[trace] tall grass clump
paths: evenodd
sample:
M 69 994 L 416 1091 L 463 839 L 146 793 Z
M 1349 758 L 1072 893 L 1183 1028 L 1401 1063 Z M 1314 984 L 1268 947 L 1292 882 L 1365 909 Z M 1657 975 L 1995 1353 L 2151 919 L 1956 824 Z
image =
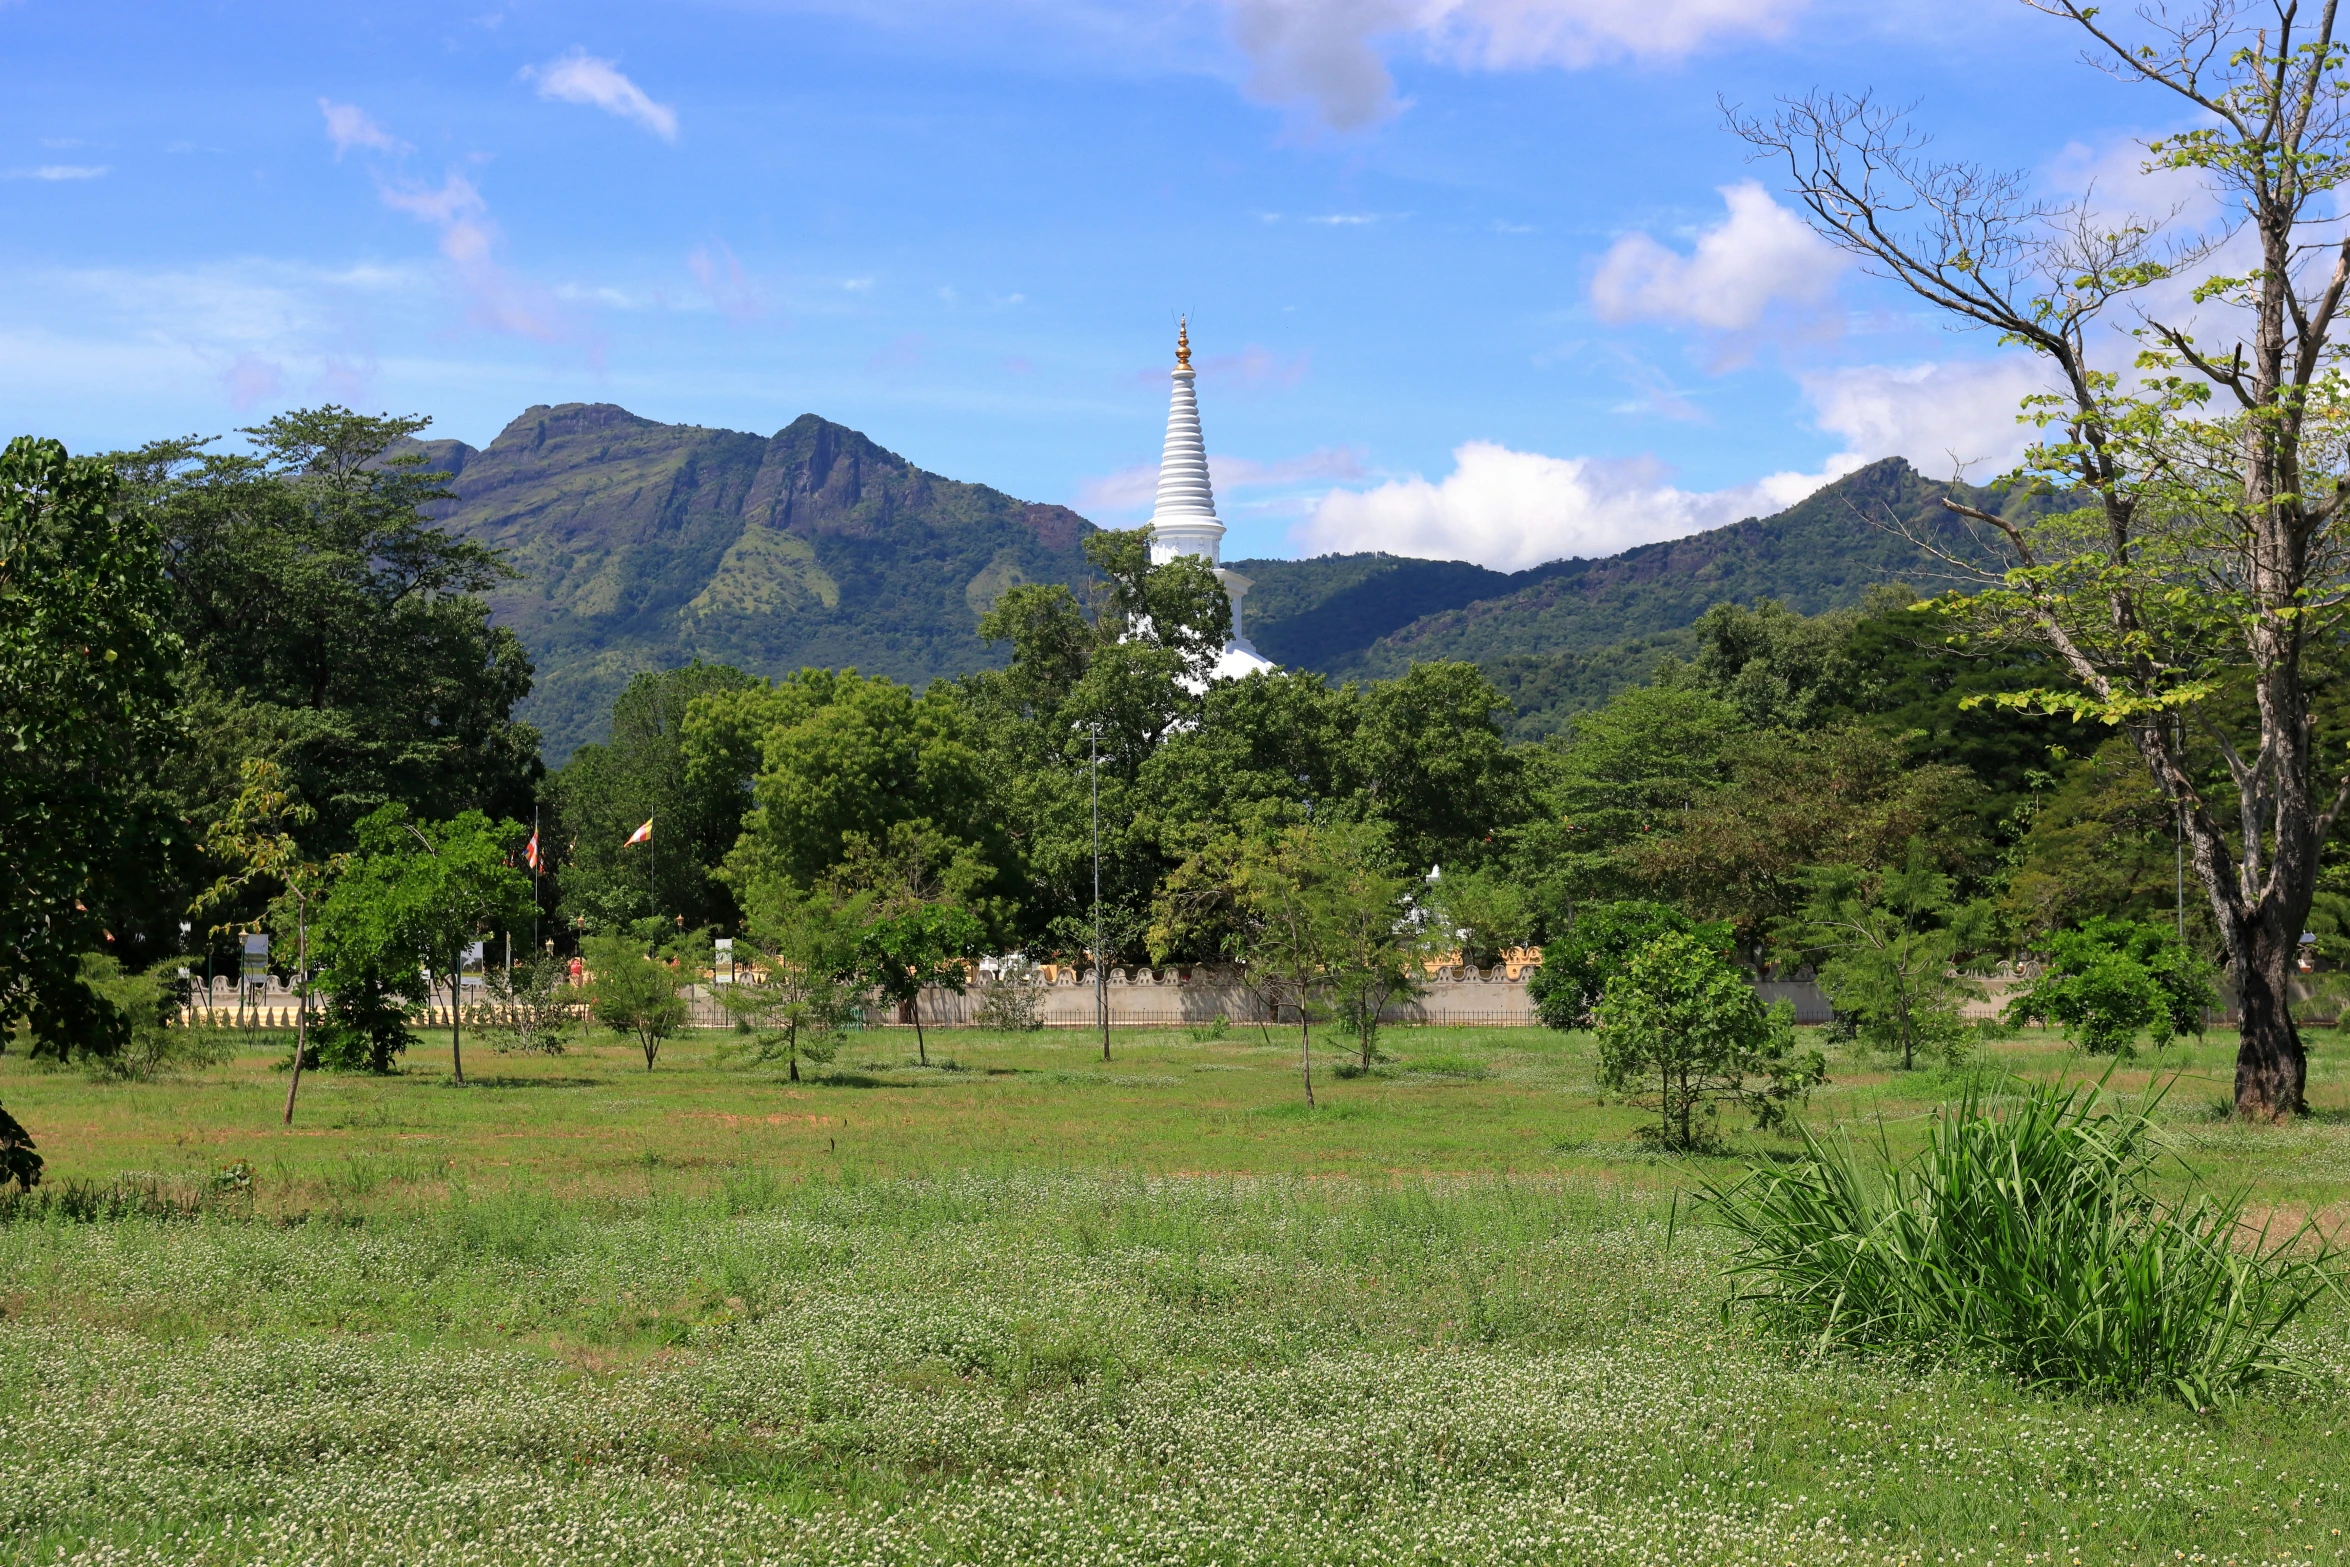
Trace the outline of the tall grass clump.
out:
M 2155 1194 L 2160 1157 L 2146 1113 L 2117 1111 L 2099 1084 L 2065 1089 L 2028 1083 L 1995 1109 L 1978 1083 L 1935 1117 L 1925 1149 L 1904 1162 L 1804 1131 L 1804 1160 L 1786 1167 L 1752 1170 L 1734 1187 L 1708 1189 L 1706 1201 L 1742 1246 L 1730 1272 L 1753 1286 L 1739 1294 L 1768 1329 L 1821 1345 L 1986 1365 L 2031 1386 L 2117 1399 L 2166 1392 L 2200 1408 L 2295 1368 L 2278 1335 L 2336 1282 L 2331 1255 L 2306 1225 L 2278 1241 L 2246 1221 L 2242 1196 L 2213 1196 L 2189 1180 L 2175 1201 Z

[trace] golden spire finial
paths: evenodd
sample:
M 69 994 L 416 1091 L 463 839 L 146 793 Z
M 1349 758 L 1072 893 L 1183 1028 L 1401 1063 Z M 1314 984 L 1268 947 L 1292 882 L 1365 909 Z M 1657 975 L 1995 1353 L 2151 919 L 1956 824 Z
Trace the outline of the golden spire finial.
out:
M 1189 367 L 1190 363 L 1190 352 L 1187 333 L 1187 318 L 1179 318 L 1179 332 L 1176 358 L 1179 366 Z

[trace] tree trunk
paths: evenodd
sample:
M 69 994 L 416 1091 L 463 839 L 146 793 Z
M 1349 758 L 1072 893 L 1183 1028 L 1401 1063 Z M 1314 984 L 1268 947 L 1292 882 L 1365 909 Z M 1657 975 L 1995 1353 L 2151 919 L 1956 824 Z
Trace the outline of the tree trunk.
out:
M 306 1050 L 307 1003 L 309 995 L 306 952 L 306 904 L 297 900 L 298 937 L 297 964 L 297 1030 L 296 1049 L 282 1123 L 291 1126 Z
M 2240 1028 L 2235 1084 L 2237 1115 L 2249 1121 L 2275 1122 L 2304 1111 L 2306 1057 L 2291 1015 L 2289 983 L 2299 935 L 2252 925 L 2237 932 L 2233 978 L 2237 992 Z
M 461 1039 L 462 956 L 461 952 L 453 969 L 451 1022 L 452 1028 L 452 1051 L 455 1082 L 462 1087 L 465 1082 L 462 1066 Z
M 919 1013 L 919 992 L 909 1001 L 909 1011 L 917 1031 L 918 1049 L 918 1058 L 923 1066 L 927 1066 L 926 1042 Z
M 1310 1027 L 1301 990 L 1299 1001 L 1301 1040 L 1301 1070 L 1306 1102 L 1311 1109 L 1316 1106 L 1311 1069 L 1310 1042 Z

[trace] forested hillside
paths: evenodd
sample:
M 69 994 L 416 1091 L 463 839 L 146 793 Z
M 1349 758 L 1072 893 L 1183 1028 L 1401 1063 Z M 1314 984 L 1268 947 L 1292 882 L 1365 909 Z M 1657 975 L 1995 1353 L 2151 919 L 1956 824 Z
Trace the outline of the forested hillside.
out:
M 1477 663 L 1518 705 L 1517 731 L 1541 736 L 1647 676 L 1661 655 L 1685 653 L 1694 645 L 1688 630 L 1712 604 L 1772 598 L 1806 614 L 1857 605 L 1870 586 L 1899 580 L 1931 588 L 1938 564 L 1896 530 L 1911 528 L 1963 552 L 1970 541 L 1938 503 L 1948 493 L 2001 512 L 2028 510 L 2030 501 L 1996 490 L 1928 481 L 1900 458 L 1887 458 L 1847 476 L 1780 514 L 1590 560 L 1561 560 L 1510 575 L 1467 564 L 1364 555 L 1236 563 L 1258 584 L 1249 601 L 1251 634 L 1267 656 L 1334 676 L 1390 677 L 1418 662 L 1459 659 Z
M 538 680 L 518 713 L 541 728 L 551 762 L 601 734 L 615 698 L 635 671 L 680 666 L 697 657 L 774 675 L 804 666 L 851 667 L 918 683 L 990 664 L 976 622 L 1006 586 L 1029 581 L 1077 582 L 1086 570 L 1078 543 L 1090 525 L 1065 507 L 1026 504 L 994 489 L 934 476 L 844 427 L 807 414 L 772 437 L 656 422 L 604 403 L 529 408 L 483 450 L 450 440 L 421 443 L 427 462 L 453 476 L 437 516 L 459 537 L 503 551 L 518 576 L 489 593 L 494 616 L 530 648 Z
M 529 648 L 537 681 L 517 714 L 541 728 L 551 763 L 603 734 L 613 701 L 634 673 L 706 659 L 765 676 L 807 667 L 850 667 L 917 684 L 1001 664 L 977 633 L 979 618 L 1009 585 L 1085 580 L 1081 541 L 1093 526 L 1074 512 L 928 473 L 856 432 L 808 414 L 772 437 L 652 421 L 605 403 L 530 408 L 483 450 L 454 441 L 421 442 L 415 450 L 452 478 L 436 515 L 460 538 L 501 551 L 517 575 L 489 593 L 494 616 Z M 1936 565 L 1893 528 L 1920 525 L 1954 546 L 1964 539 L 1936 503 L 1949 490 L 1893 457 L 1859 470 L 1782 513 L 1593 560 L 1559 560 L 1511 574 L 1464 562 L 1364 554 L 1235 562 L 1253 581 L 1247 629 L 1267 657 L 1332 678 L 1390 677 L 1426 660 L 1473 661 L 1514 701 L 1518 734 L 1545 735 L 1648 675 L 1659 657 L 1690 650 L 1690 628 L 1711 604 L 1773 598 L 1808 614 L 1857 604 L 1869 585 L 1898 580 L 1930 587 Z M 1967 487 L 1968 499 L 1998 508 L 2008 497 Z

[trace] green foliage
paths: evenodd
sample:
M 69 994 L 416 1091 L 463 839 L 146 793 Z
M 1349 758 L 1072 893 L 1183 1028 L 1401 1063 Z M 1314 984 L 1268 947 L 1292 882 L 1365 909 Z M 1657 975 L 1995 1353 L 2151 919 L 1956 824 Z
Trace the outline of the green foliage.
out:
M 0 1106 L 0 1188 L 13 1180 L 20 1193 L 29 1192 L 42 1181 L 44 1163 L 31 1134 Z
M 1379 1011 L 1396 997 L 1417 994 L 1422 947 L 1404 899 L 1409 882 L 1398 872 L 1386 824 L 1328 817 L 1291 821 L 1269 808 L 1211 838 L 1177 867 L 1161 886 L 1148 939 L 1155 955 L 1204 945 L 1241 964 L 1271 1018 L 1291 1008 L 1300 1026 L 1300 1067 L 1306 1103 L 1312 1106 L 1311 1025 L 1335 1013 L 1356 1041 L 1365 1070 L 1375 1058 Z
M 668 959 L 639 936 L 614 935 L 590 938 L 582 945 L 591 974 L 590 1014 L 604 1026 L 636 1038 L 648 1072 L 653 1070 L 661 1045 L 685 1023 L 690 1009 L 680 990 L 685 982 L 674 959 Z
M 86 986 L 80 955 L 111 939 L 103 910 L 118 887 L 138 881 L 135 866 L 171 839 L 140 783 L 165 735 L 170 680 L 179 652 L 157 533 L 145 517 L 120 505 L 120 486 L 105 462 L 70 458 L 58 442 L 19 437 L 0 452 L 0 1034 L 30 1017 L 34 1054 L 107 1056 L 126 1046 L 131 1022 Z
M 847 854 L 849 839 L 884 840 L 896 824 L 921 820 L 967 844 L 987 843 L 999 837 L 988 808 L 987 778 L 969 716 L 945 686 L 920 696 L 889 680 L 811 670 L 769 686 L 703 698 L 686 720 L 686 748 L 697 777 L 716 789 L 725 781 L 745 781 L 738 770 L 751 755 L 757 757 L 752 810 L 726 869 L 730 883 L 740 889 L 778 878 L 811 889 Z
M 728 666 L 695 662 L 678 669 L 636 675 L 612 706 L 608 740 L 580 747 L 560 771 L 547 778 L 545 794 L 551 817 L 542 828 L 542 843 L 562 846 L 557 874 L 560 913 L 600 931 L 618 930 L 636 918 L 683 917 L 689 926 L 734 926 L 739 914 L 729 890 L 715 871 L 741 834 L 751 771 L 694 767 L 686 736 L 686 720 L 695 700 L 717 693 L 754 691 L 764 684 Z M 624 847 L 632 833 L 648 818 L 656 823 L 653 847 Z
M 527 830 L 514 822 L 494 823 L 480 812 L 468 811 L 446 822 L 413 822 L 404 805 L 382 806 L 357 824 L 357 850 L 343 861 L 320 914 L 317 936 L 321 983 L 335 996 L 322 1033 L 321 1058 L 384 1072 L 408 1037 L 396 1023 L 394 995 L 408 993 L 420 973 L 456 995 L 466 947 L 489 931 L 527 928 L 531 909 L 529 878 L 509 862 Z M 461 1022 L 453 1039 L 456 1075 L 462 1083 Z
M 1822 866 L 1808 875 L 1811 896 L 1801 915 L 1781 928 L 1780 939 L 1796 955 L 1817 961 L 1819 984 L 1865 1045 L 1899 1058 L 1903 1070 L 1912 1070 L 1921 1051 L 1956 1066 L 1968 1052 L 1962 1006 L 1982 989 L 1958 971 L 1960 963 L 1981 940 L 1987 913 L 1979 907 L 1955 908 L 1950 879 L 1934 869 L 1921 842 L 1913 840 L 1906 865 L 1871 874 L 1846 866 Z
M 207 441 L 169 440 L 114 456 L 132 509 L 165 541 L 175 622 L 188 644 L 193 703 L 226 742 L 228 767 L 257 754 L 278 761 L 295 793 L 319 813 L 301 841 L 311 859 L 350 847 L 358 819 L 385 802 L 401 801 L 422 816 L 444 818 L 470 808 L 511 816 L 527 810 L 537 763 L 537 734 L 510 715 L 531 684 L 531 664 L 514 632 L 492 625 L 482 593 L 513 576 L 495 553 L 438 527 L 426 513 L 444 499 L 443 479 L 408 443 L 426 419 L 365 416 L 331 405 L 289 412 L 246 431 L 251 454 L 215 453 Z M 201 799 L 235 786 L 199 748 L 180 787 Z
M 753 1034 L 752 1058 L 761 1062 L 785 1060 L 791 1081 L 800 1081 L 799 1061 L 826 1062 L 834 1056 L 842 1028 L 855 1014 L 859 968 L 859 937 L 869 894 L 839 900 L 823 892 L 801 893 L 787 884 L 762 887 L 752 909 L 751 938 L 759 957 L 747 979 L 742 977 L 739 958 L 737 982 L 718 988 L 717 994 L 740 1028 Z
M 215 1067 L 228 1059 L 232 1048 L 217 1030 L 179 1025 L 182 964 L 169 958 L 146 972 L 126 972 L 112 955 L 96 952 L 83 955 L 82 982 L 117 1014 L 127 1020 L 126 1036 L 120 1049 L 91 1061 L 92 1074 L 122 1081 L 148 1082 L 176 1069 Z
M 1578 911 L 1572 925 L 1545 945 L 1541 964 L 1527 982 L 1538 1019 L 1547 1027 L 1568 1031 L 1594 1027 L 1599 1005 L 1609 980 L 1627 969 L 1633 957 L 1663 935 L 1691 934 L 1715 951 L 1727 947 L 1730 931 L 1726 921 L 1701 924 L 1669 906 L 1635 899 L 1586 905 Z
M 1624 969 L 1607 980 L 1599 1006 L 1600 1080 L 1610 1091 L 1645 1094 L 1653 1084 L 1658 1123 L 1642 1129 L 1643 1137 L 1675 1150 L 1701 1149 L 1716 1144 L 1718 1108 L 1723 1100 L 1748 1106 L 1759 1129 L 1784 1124 L 1791 1103 L 1826 1078 L 1818 1051 L 1797 1049 L 1790 1008 L 1783 1001 L 1766 1010 L 1747 979 L 1701 933 L 1677 932 L 1660 936 L 1635 953 Z
M 479 1032 L 498 1053 L 561 1055 L 578 1030 L 579 991 L 569 983 L 568 963 L 550 951 L 526 954 L 510 968 L 494 967 L 484 976 L 492 1007 L 492 1020 Z
M 2310 1231 L 2248 1238 L 2242 1197 L 2215 1198 L 2189 1183 L 2183 1196 L 2166 1196 L 2151 1120 L 2109 1108 L 2100 1087 L 2020 1084 L 2001 1114 L 1976 1088 L 1935 1117 L 1927 1149 L 1902 1164 L 1805 1133 L 1802 1165 L 1752 1170 L 1736 1188 L 1709 1190 L 1710 1204 L 1745 1250 L 1733 1271 L 1754 1284 L 1744 1297 L 1767 1327 L 1800 1342 L 1978 1363 L 2034 1387 L 2111 1398 L 2169 1394 L 2202 1409 L 2293 1367 L 2277 1339 L 2318 1297 L 2335 1289 L 2329 1250 L 2309 1248 Z
M 2149 1034 L 2158 1050 L 2180 1033 L 2203 1034 L 2205 1011 L 2218 1003 L 2210 966 L 2178 943 L 2174 932 L 2159 925 L 2096 916 L 2075 929 L 2051 933 L 2037 948 L 2047 959 L 2043 973 L 2009 1003 L 2008 1020 L 2017 1027 L 2034 1021 L 2055 1022 L 2089 1054 L 2133 1055 L 2138 1037 Z
M 1456 943 L 1461 960 L 1483 969 L 1533 940 L 1540 919 L 1533 897 L 1506 864 L 1492 863 L 1444 870 L 1426 885 L 1422 902 L 1429 915 L 1431 935 L 1440 935 L 1446 944 Z

